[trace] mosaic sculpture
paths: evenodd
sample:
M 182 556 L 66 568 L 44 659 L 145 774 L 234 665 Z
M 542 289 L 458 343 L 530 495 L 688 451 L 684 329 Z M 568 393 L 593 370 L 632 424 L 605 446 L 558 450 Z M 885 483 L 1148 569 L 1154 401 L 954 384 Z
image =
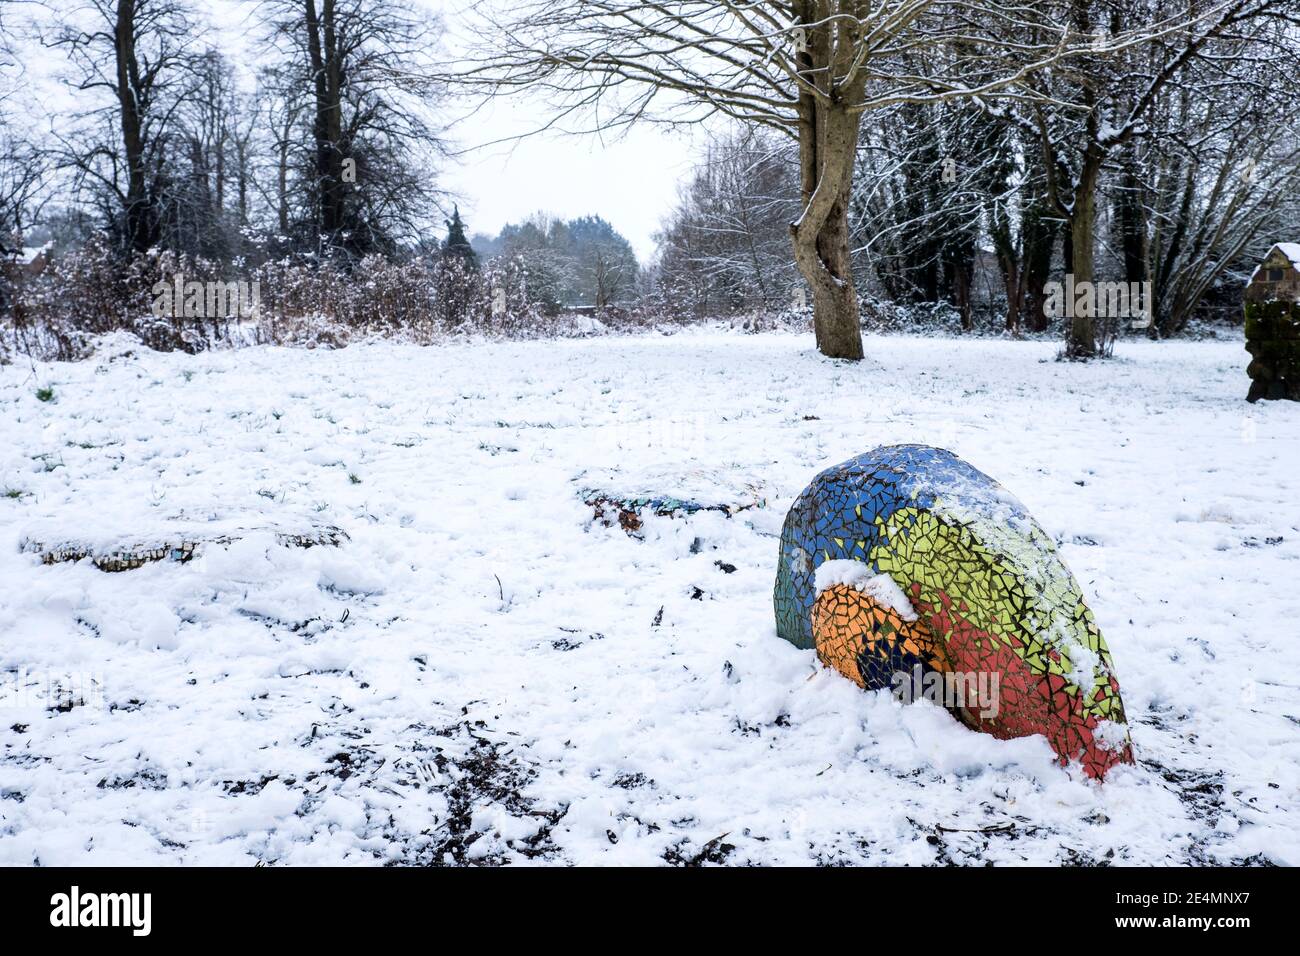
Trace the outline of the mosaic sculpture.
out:
M 868 690 L 891 687 L 909 698 L 918 689 L 943 695 L 939 701 L 970 727 L 1004 739 L 1044 734 L 1063 764 L 1077 759 L 1089 776 L 1099 779 L 1115 764 L 1133 762 L 1128 729 L 1110 654 L 1078 586 L 1050 540 L 1017 499 L 990 478 L 946 450 L 917 444 L 878 448 L 820 473 L 795 501 L 784 523 L 774 599 L 778 633 L 797 647 L 815 649 L 821 661 Z

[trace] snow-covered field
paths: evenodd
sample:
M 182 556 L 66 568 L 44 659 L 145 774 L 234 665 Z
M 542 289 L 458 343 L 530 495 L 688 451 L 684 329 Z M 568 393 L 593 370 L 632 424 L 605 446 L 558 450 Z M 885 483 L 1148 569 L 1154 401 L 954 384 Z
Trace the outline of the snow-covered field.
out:
M 710 334 L 421 348 L 383 343 L 319 352 L 265 348 L 192 356 L 109 347 L 84 364 L 0 367 L 0 864 L 581 862 L 585 863 L 1300 863 L 1300 406 L 1244 403 L 1246 356 L 1239 342 L 1121 344 L 1117 361 L 1081 366 L 1054 363 L 1051 343 L 872 338 L 858 366 L 820 359 L 806 336 Z M 1118 668 L 1139 762 L 1097 785 L 1053 763 L 1045 740 L 998 741 L 966 730 L 939 708 L 866 693 L 776 637 L 770 596 L 784 509 L 818 470 L 876 445 L 915 441 L 947 446 L 1004 483 L 1057 539 L 1096 613 Z M 687 476 L 728 502 L 758 491 L 766 508 L 648 520 L 643 541 L 593 522 L 579 488 L 665 485 Z M 180 537 L 200 540 L 198 556 L 107 574 L 88 561 L 46 565 L 23 545 L 106 551 Z M 339 546 L 297 547 L 285 537 L 345 531 Z

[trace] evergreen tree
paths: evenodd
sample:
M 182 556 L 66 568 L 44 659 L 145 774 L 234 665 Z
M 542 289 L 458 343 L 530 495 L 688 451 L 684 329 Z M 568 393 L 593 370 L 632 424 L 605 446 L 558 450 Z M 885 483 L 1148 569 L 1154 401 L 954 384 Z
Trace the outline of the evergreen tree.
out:
M 477 257 L 467 236 L 463 222 L 459 214 L 458 205 L 454 208 L 452 220 L 444 220 L 448 230 L 448 235 L 442 246 L 444 255 L 457 257 L 463 260 L 465 264 L 471 268 L 477 268 Z
M 448 235 L 441 248 L 441 256 L 435 267 L 434 290 L 444 324 L 452 329 L 469 320 L 476 298 L 481 291 L 477 257 L 468 238 L 458 207 L 454 207 L 453 218 L 444 221 L 448 230 Z

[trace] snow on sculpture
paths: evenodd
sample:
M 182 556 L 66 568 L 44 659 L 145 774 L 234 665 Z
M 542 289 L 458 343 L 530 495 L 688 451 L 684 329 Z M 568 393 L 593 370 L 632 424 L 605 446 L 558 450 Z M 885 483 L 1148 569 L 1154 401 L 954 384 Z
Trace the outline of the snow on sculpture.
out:
M 1004 739 L 1044 734 L 1063 764 L 1077 759 L 1089 776 L 1101 779 L 1114 764 L 1133 762 L 1128 729 L 1109 651 L 1077 584 L 1050 540 L 1017 499 L 993 480 L 946 450 L 921 445 L 881 447 L 822 472 L 798 497 L 784 521 L 774 600 L 779 635 L 799 647 L 815 649 L 823 662 L 868 690 L 894 687 L 919 675 L 956 693 L 943 701 L 968 726 Z

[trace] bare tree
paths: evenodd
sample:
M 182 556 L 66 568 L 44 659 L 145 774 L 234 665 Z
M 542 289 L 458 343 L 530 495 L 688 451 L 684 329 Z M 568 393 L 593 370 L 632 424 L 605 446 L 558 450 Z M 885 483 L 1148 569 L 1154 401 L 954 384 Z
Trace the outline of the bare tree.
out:
M 282 232 L 289 229 L 289 167 L 296 151 L 290 140 L 301 132 L 310 147 L 301 151 L 300 187 L 308 198 L 306 209 L 314 250 L 324 255 L 339 252 L 356 257 L 375 251 L 390 251 L 399 239 L 415 241 L 424 229 L 439 195 L 432 185 L 432 164 L 442 147 L 427 117 L 426 108 L 439 94 L 428 56 L 436 44 L 438 24 L 400 0 L 266 0 L 262 9 L 283 58 L 266 76 L 274 81 L 277 148 L 279 152 L 279 215 Z M 294 129 L 300 118 L 307 121 L 305 130 Z
M 293 82 L 296 74 L 292 71 L 278 65 L 265 67 L 259 72 L 259 82 L 253 112 L 256 117 L 254 130 L 262 133 L 261 149 L 270 156 L 270 169 L 257 166 L 258 150 L 254 150 L 254 171 L 252 181 L 264 205 L 272 211 L 280 239 L 287 240 L 291 233 L 295 212 L 291 189 L 291 180 L 295 167 L 311 168 L 313 164 L 302 159 L 302 150 L 311 148 L 298 134 L 300 121 L 308 107 L 306 87 Z
M 235 178 L 242 194 L 244 186 L 240 171 L 239 129 L 248 127 L 244 118 L 249 111 L 246 98 L 237 91 L 233 67 L 219 51 L 209 48 L 191 59 L 192 78 L 191 93 L 180 112 L 176 140 L 180 155 L 176 156 L 171 208 L 165 244 L 171 248 L 215 259 L 226 260 L 239 252 L 239 211 L 228 212 L 228 189 Z
M 593 215 L 577 218 L 566 223 L 567 247 L 564 252 L 572 263 L 570 271 L 574 281 L 570 294 L 574 300 L 587 300 L 598 309 L 603 309 L 622 301 L 635 285 L 639 267 L 630 243 L 600 216 Z
M 675 296 L 695 315 L 749 308 L 771 308 L 785 303 L 784 297 L 798 276 L 790 260 L 788 224 L 798 212 L 798 158 L 790 141 L 759 129 L 733 130 L 711 143 L 658 235 L 657 284 L 664 293 Z
M 988 211 L 995 236 L 1007 217 L 996 217 L 1008 196 L 1012 156 L 1001 139 L 1002 125 L 965 103 L 904 104 L 879 111 L 874 124 L 861 135 L 850 211 L 855 253 L 873 271 L 892 300 L 908 302 L 933 302 L 945 297 L 959 311 L 964 329 L 973 325 L 971 296 L 974 262 L 983 219 Z
M 574 263 L 568 253 L 569 240 L 567 223 L 540 211 L 518 224 L 507 224 L 491 244 L 500 256 L 513 262 L 530 299 L 536 302 L 545 314 L 553 316 L 560 312 L 576 282 Z
M 49 173 L 48 164 L 42 151 L 26 140 L 7 128 L 7 124 L 0 122 L 0 245 L 7 247 L 12 243 L 16 246 L 37 218 L 48 195 L 44 189 Z
M 60 165 L 73 170 L 79 182 L 90 187 L 125 248 L 140 253 L 152 247 L 161 235 L 170 171 L 167 155 L 179 108 L 192 91 L 191 48 L 197 34 L 192 17 L 181 0 L 89 0 L 50 42 L 66 52 L 76 72 L 70 83 L 77 91 L 108 93 L 105 103 L 82 113 L 82 128 L 62 145 Z
M 12 0 L 0 3 L 0 249 L 17 251 L 28 228 L 33 225 L 49 197 L 46 187 L 50 172 L 49 156 L 32 133 L 29 126 L 25 128 L 12 109 L 10 101 L 12 94 L 24 80 L 25 68 L 16 51 L 16 37 L 11 30 L 10 11 Z

